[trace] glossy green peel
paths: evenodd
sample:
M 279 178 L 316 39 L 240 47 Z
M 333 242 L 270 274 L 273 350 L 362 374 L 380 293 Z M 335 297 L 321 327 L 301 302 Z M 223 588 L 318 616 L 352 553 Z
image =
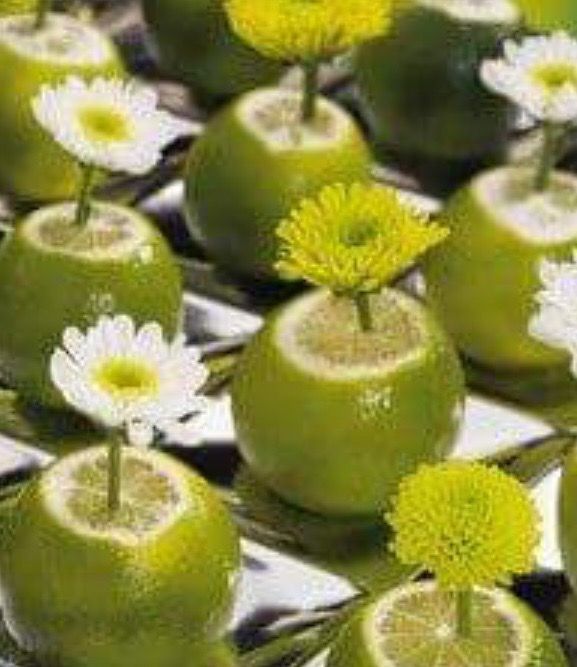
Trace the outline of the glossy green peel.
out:
M 98 203 L 89 228 L 79 231 L 70 222 L 74 208 L 73 204 L 56 205 L 39 210 L 21 221 L 0 247 L 0 322 L 10 322 L 10 327 L 0 327 L 0 373 L 2 380 L 28 400 L 56 407 L 63 405 L 48 376 L 48 361 L 53 350 L 60 342 L 65 327 L 74 326 L 84 329 L 94 324 L 101 315 L 117 313 L 129 314 L 139 325 L 154 320 L 162 326 L 167 337 L 173 336 L 180 327 L 182 290 L 180 272 L 165 242 L 149 221 L 132 210 L 110 204 Z
M 414 471 L 420 463 L 439 461 L 450 453 L 460 418 L 463 393 L 463 380 L 459 362 L 449 341 L 429 314 L 416 302 L 400 293 L 388 290 L 373 299 L 372 308 L 376 326 L 372 333 L 360 332 L 352 303 L 347 299 L 336 300 L 325 292 L 312 292 L 296 300 L 274 314 L 248 348 L 239 366 L 232 390 L 234 416 L 242 454 L 257 477 L 286 501 L 316 513 L 339 516 L 380 514 L 404 475 Z

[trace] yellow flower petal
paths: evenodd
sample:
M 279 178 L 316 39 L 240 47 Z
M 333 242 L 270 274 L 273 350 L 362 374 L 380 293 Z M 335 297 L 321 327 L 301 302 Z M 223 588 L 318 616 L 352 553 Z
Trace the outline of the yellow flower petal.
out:
M 240 37 L 265 56 L 284 61 L 301 61 L 328 58 L 384 33 L 388 29 L 395 0 L 227 0 L 225 4 L 234 30 Z
M 334 293 L 350 295 L 376 292 L 413 263 L 416 258 L 446 237 L 448 233 L 446 229 L 430 222 L 401 200 L 395 190 L 377 185 L 357 183 L 350 186 L 339 184 L 325 187 L 316 198 L 303 201 L 279 227 L 277 233 L 281 241 L 280 257 L 276 268 L 285 279 L 304 279 L 313 284 L 331 289 Z
M 436 576 L 441 586 L 450 590 L 465 590 L 475 586 L 491 586 L 497 583 L 509 583 L 511 576 L 530 572 L 535 566 L 535 551 L 539 542 L 539 516 L 528 491 L 521 483 L 496 468 L 462 461 L 453 461 L 434 466 L 425 466 L 401 483 L 394 510 L 387 518 L 397 534 L 393 548 L 402 563 L 423 566 Z

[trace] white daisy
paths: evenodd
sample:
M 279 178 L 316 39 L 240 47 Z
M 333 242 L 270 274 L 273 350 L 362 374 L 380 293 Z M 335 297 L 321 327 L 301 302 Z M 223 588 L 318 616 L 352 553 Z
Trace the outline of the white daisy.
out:
M 171 344 L 165 341 L 161 327 L 155 323 L 146 324 L 138 330 L 130 317 L 121 315 L 113 317 L 105 316 L 85 333 L 74 327 L 69 328 L 63 333 L 62 346 L 54 351 L 50 363 L 50 371 L 53 382 L 70 405 L 106 428 L 126 430 L 129 441 L 136 445 L 145 446 L 152 443 L 156 433 L 161 433 L 170 439 L 187 440 L 184 444 L 191 444 L 198 439 L 196 419 L 207 407 L 208 399 L 197 394 L 208 378 L 208 369 L 200 361 L 199 349 L 185 345 L 184 337 L 180 336 Z
M 481 69 L 481 77 L 487 87 L 511 100 L 536 119 L 547 122 L 563 124 L 577 122 L 577 41 L 564 32 L 558 32 L 549 36 L 535 36 L 526 38 L 519 44 L 509 40 L 504 44 L 504 58 L 485 61 Z
M 64 149 L 84 164 L 108 171 L 141 175 L 153 169 L 160 159 L 164 148 L 177 138 L 189 132 L 189 124 L 158 108 L 158 96 L 153 89 L 119 79 L 105 79 L 99 78 L 89 82 L 76 77 L 69 77 L 65 83 L 55 87 L 43 86 L 32 104 L 36 119 Z
M 572 373 L 577 376 L 577 251 L 575 251 L 572 262 L 556 262 L 545 260 L 540 264 L 540 277 L 544 288 L 535 296 L 540 309 L 531 319 L 529 325 L 529 332 L 533 337 L 547 345 L 569 352 L 572 357 Z

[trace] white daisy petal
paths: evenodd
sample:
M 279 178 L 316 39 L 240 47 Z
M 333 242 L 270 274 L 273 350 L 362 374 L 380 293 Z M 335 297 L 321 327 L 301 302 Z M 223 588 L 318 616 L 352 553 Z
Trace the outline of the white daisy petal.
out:
M 542 261 L 539 268 L 540 279 L 544 288 L 536 294 L 535 299 L 538 305 L 538 309 L 530 320 L 528 329 L 531 336 L 548 346 L 568 352 L 572 358 L 572 371 L 577 377 L 577 254 L 571 262 L 562 262 L 558 263 L 546 260 Z
M 577 123 L 577 41 L 564 32 L 559 32 L 548 36 L 531 36 L 518 43 L 508 40 L 504 45 L 504 56 L 499 59 L 486 61 L 482 64 L 480 74 L 485 85 L 496 93 L 507 98 L 538 120 L 562 124 Z
M 166 146 L 190 131 L 189 123 L 158 109 L 158 98 L 155 91 L 137 84 L 119 79 L 99 79 L 89 82 L 76 77 L 69 77 L 65 83 L 55 87 L 43 86 L 32 104 L 35 118 L 53 137 L 61 146 L 81 162 L 104 170 L 139 175 L 149 172 L 158 163 Z
M 165 427 L 201 414 L 208 407 L 209 401 L 198 394 L 208 377 L 208 370 L 200 360 L 200 353 L 197 348 L 187 347 L 184 337 L 180 336 L 170 343 L 165 340 L 160 326 L 156 323 L 149 323 L 138 329 L 130 317 L 121 315 L 113 317 L 104 316 L 84 333 L 72 327 L 64 331 L 62 347 L 55 350 L 51 358 L 50 369 L 52 380 L 70 406 L 108 428 L 125 428 L 130 441 L 141 446 L 149 445 L 156 431 L 163 432 Z

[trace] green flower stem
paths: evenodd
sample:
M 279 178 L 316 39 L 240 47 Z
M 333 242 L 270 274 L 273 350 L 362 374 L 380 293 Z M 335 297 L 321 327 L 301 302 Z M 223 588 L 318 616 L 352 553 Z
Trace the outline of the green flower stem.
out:
M 87 223 L 90 217 L 92 203 L 91 202 L 95 181 L 97 171 L 95 167 L 91 165 L 82 165 L 82 179 L 76 212 L 75 224 L 79 227 L 84 227 Z
M 456 596 L 457 618 L 457 633 L 459 637 L 466 639 L 471 637 L 473 629 L 473 590 L 459 591 Z
M 107 497 L 109 517 L 113 518 L 121 507 L 121 484 L 122 458 L 123 438 L 116 433 L 111 435 L 108 454 L 108 493 Z
M 369 332 L 373 330 L 373 319 L 370 304 L 370 295 L 367 293 L 360 293 L 354 296 L 354 302 L 357 312 L 358 319 L 362 332 Z
M 301 118 L 303 124 L 308 124 L 315 120 L 317 106 L 318 84 L 320 65 L 318 61 L 312 60 L 303 64 L 304 77 L 302 103 Z
M 45 25 L 47 17 L 51 9 L 52 0 L 38 0 L 37 4 L 35 25 L 35 29 L 38 30 L 42 29 Z
M 537 169 L 534 186 L 535 192 L 544 192 L 550 185 L 552 173 L 557 161 L 557 153 L 559 137 L 557 125 L 550 123 L 546 123 L 543 128 L 544 139 L 543 146 Z

